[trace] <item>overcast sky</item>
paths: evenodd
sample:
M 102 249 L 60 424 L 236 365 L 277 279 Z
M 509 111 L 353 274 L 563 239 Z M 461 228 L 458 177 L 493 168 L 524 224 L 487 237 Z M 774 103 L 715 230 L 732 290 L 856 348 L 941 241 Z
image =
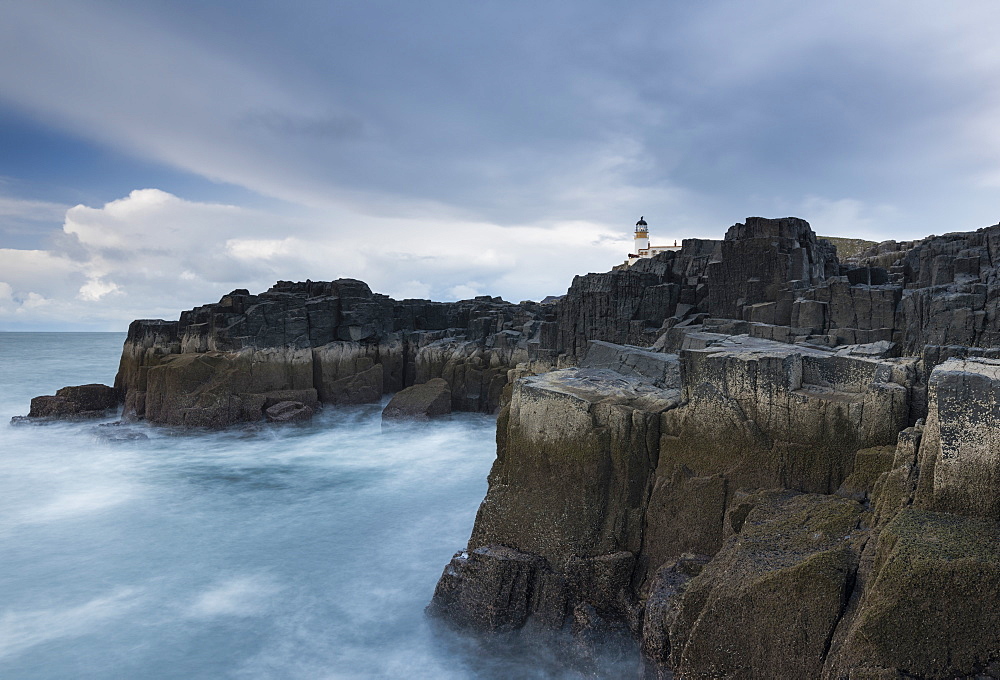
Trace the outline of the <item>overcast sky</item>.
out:
M 564 293 L 574 274 L 606 270 L 626 258 L 635 221 L 645 215 L 655 245 L 690 236 L 721 238 L 728 226 L 752 215 L 807 218 L 819 234 L 901 240 L 992 225 L 1000 218 L 1000 8 L 994 0 L 917 1 L 593 2 L 292 1 L 133 0 L 124 2 L 16 0 L 0 4 L 0 330 L 124 330 L 132 318 L 168 318 L 238 287 L 260 292 L 279 279 L 359 278 L 386 295 L 450 300 L 491 293 L 514 301 Z

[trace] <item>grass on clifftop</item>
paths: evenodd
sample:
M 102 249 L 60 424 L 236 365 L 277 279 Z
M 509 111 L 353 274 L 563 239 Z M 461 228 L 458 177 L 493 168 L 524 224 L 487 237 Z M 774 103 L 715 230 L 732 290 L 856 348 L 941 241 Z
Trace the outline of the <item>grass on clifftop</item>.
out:
M 836 246 L 837 250 L 838 259 L 842 260 L 859 254 L 878 243 L 862 239 L 837 237 L 818 236 L 819 239 L 824 239 L 832 243 Z

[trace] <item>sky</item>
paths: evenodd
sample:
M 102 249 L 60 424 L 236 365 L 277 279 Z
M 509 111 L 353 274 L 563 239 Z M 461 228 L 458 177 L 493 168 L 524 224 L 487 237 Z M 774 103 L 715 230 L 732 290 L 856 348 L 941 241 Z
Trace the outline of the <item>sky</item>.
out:
M 630 252 L 633 224 L 644 215 L 655 246 L 688 237 L 721 238 L 729 226 L 752 216 L 805 218 L 819 235 L 904 240 L 992 225 L 1000 219 L 1000 41 L 1000 2 L 972 0 L 944 3 L 915 0 L 624 2 L 517 0 L 465 2 L 138 0 L 128 2 L 15 0 L 0 4 L 0 331 L 67 330 L 122 331 L 133 318 L 168 318 L 241 287 L 260 293 L 278 280 L 356 278 L 395 298 L 461 299 L 489 293 L 513 301 L 563 294 L 576 274 L 609 270 Z

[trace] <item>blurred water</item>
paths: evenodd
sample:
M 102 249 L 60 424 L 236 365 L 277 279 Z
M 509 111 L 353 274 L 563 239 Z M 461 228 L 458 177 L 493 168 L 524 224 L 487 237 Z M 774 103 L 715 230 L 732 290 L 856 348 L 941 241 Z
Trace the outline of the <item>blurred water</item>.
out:
M 94 422 L 15 427 L 6 425 L 12 415 L 26 414 L 31 396 L 50 394 L 63 385 L 113 381 L 124 334 L 0 333 L 0 677 L 5 679 L 428 678 L 580 677 L 536 652 L 484 655 L 473 642 L 431 627 L 422 612 L 447 561 L 468 539 L 495 452 L 493 417 L 461 413 L 443 421 L 381 431 L 379 405 L 324 410 L 311 424 L 211 432 L 185 432 L 139 425 L 148 440 L 112 443 L 101 437 Z

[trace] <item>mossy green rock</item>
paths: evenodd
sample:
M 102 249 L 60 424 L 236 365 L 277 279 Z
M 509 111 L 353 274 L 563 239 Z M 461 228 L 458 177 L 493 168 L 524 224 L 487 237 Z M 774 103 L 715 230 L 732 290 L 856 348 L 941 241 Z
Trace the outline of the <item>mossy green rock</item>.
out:
M 688 585 L 670 631 L 671 660 L 678 677 L 777 678 L 814 678 L 820 674 L 826 649 L 848 597 L 865 530 L 861 526 L 864 508 L 855 501 L 833 496 L 802 494 L 786 491 L 761 492 L 747 500 L 753 505 L 739 533 L 727 540 L 719 554 Z
M 874 576 L 863 597 L 860 608 L 843 645 L 832 660 L 826 676 L 832 678 L 860 677 L 861 670 L 900 673 L 922 678 L 965 678 L 985 672 L 1000 659 L 1000 530 L 996 521 L 907 508 L 899 512 L 882 530 L 876 550 Z
M 880 476 L 892 469 L 896 451 L 896 446 L 882 446 L 859 450 L 855 455 L 852 473 L 844 480 L 836 494 L 859 501 L 866 501 L 870 499 Z
M 615 372 L 588 369 L 569 369 L 518 380 L 513 389 L 511 405 L 501 413 L 498 423 L 498 455 L 490 476 L 490 488 L 479 512 L 469 546 L 506 545 L 544 557 L 559 571 L 571 558 L 596 556 L 625 551 L 638 554 L 642 541 L 642 523 L 653 472 L 657 463 L 659 412 L 676 404 L 677 391 L 638 386 Z

